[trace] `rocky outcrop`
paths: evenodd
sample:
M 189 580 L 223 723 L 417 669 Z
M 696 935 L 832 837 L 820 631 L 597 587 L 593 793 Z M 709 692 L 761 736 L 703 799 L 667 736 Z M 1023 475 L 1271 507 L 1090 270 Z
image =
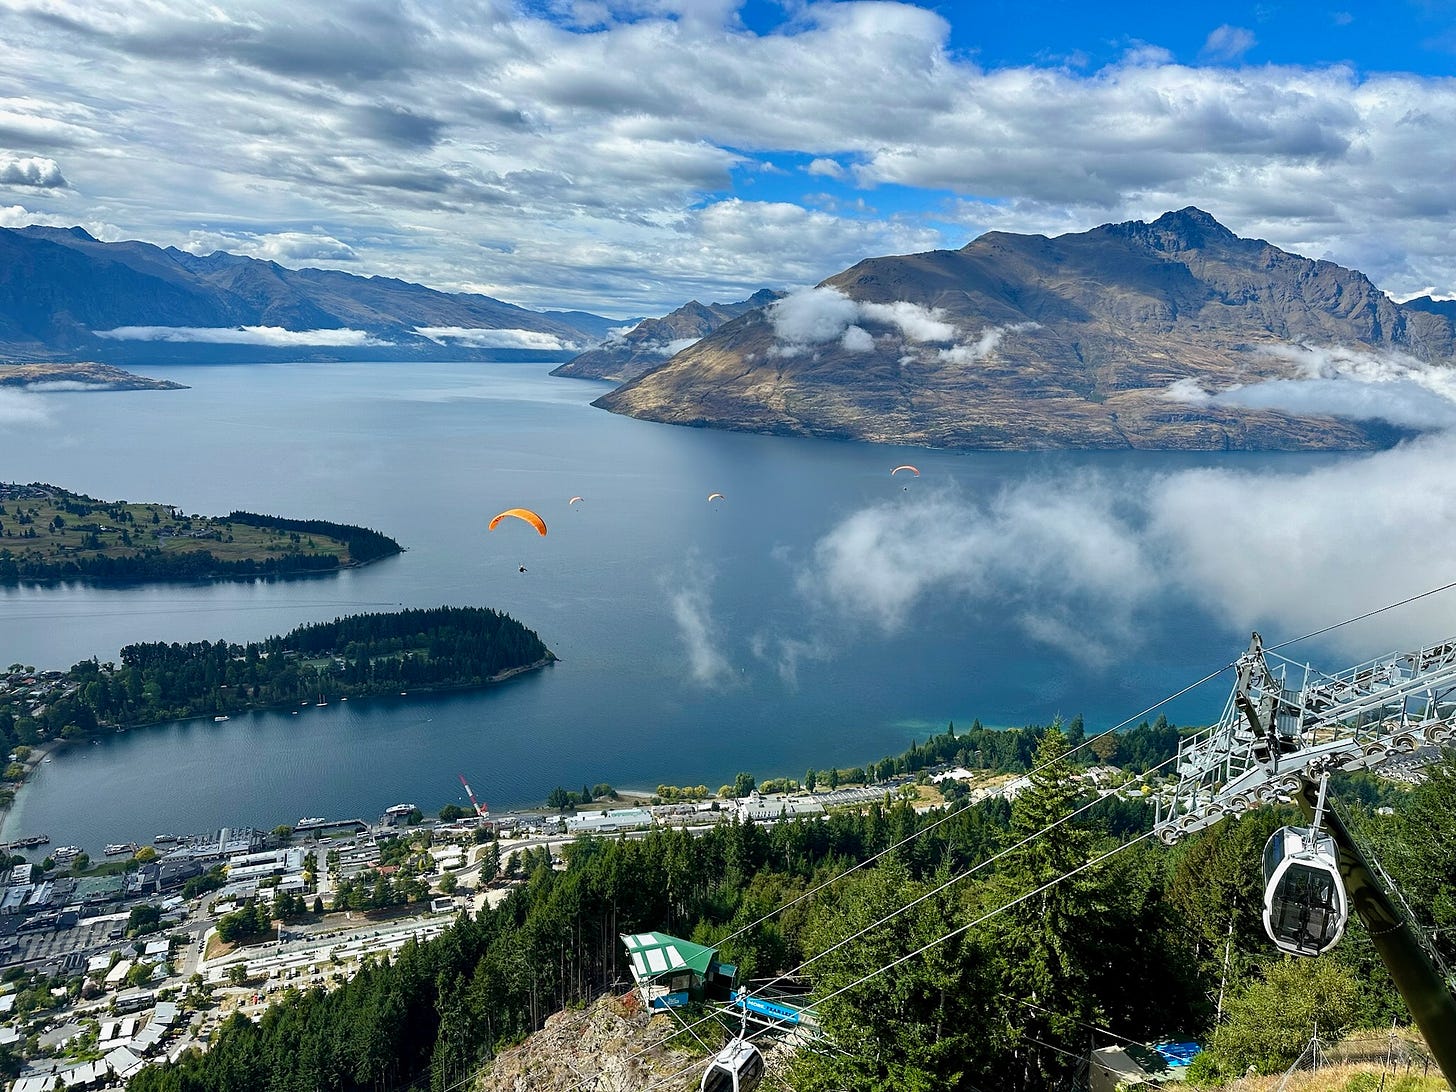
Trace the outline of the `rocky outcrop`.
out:
M 1344 449 L 1386 444 L 1402 434 L 1388 425 L 1253 409 L 1205 397 L 1249 383 L 1300 375 L 1302 347 L 1351 349 L 1446 364 L 1453 356 L 1453 318 L 1441 309 L 1396 304 L 1359 272 L 1290 254 L 1264 241 L 1240 238 L 1199 209 L 1187 208 L 1148 223 L 1133 221 L 1054 238 L 990 232 L 959 250 L 869 259 L 830 278 L 816 290 L 738 317 L 666 363 L 595 402 L 615 412 L 678 424 L 943 447 L 994 449 Z

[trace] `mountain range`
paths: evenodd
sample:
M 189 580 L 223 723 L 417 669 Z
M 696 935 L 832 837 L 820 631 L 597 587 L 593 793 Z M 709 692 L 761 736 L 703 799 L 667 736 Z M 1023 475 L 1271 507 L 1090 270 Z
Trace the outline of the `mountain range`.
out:
M 693 300 L 663 317 L 645 319 L 625 333 L 611 335 L 599 346 L 579 355 L 552 371 L 552 375 L 580 378 L 607 379 L 619 382 L 629 381 L 657 367 L 670 357 L 738 316 L 777 301 L 784 293 L 763 289 L 742 301 L 726 304 L 718 303 L 704 304 Z
M 601 340 L 621 321 L 577 311 L 537 312 L 479 294 L 448 294 L 401 280 L 318 269 L 288 269 L 276 263 L 220 252 L 204 256 L 136 241 L 102 243 L 80 228 L 31 227 L 0 230 L 0 361 L 100 361 L 115 364 L 179 361 L 352 359 L 553 359 Z
M 1397 417 L 1359 421 L 1320 404 L 1310 380 L 1330 382 L 1362 366 L 1419 381 L 1419 373 L 1451 364 L 1456 306 L 1426 298 L 1398 305 L 1358 271 L 1289 253 L 1261 240 L 1240 238 L 1202 210 L 1190 207 L 1144 222 L 1117 223 L 1054 238 L 991 231 L 958 250 L 867 259 L 807 290 L 741 315 L 594 404 L 657 422 L 951 448 L 1351 449 L 1390 443 L 1411 427 Z

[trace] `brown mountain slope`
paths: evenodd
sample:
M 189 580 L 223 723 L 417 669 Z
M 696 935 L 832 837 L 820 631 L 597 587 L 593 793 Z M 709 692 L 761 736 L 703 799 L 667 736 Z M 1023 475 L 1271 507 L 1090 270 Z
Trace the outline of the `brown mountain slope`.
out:
M 945 447 L 987 448 L 1340 449 L 1387 443 L 1395 434 L 1391 428 L 1323 417 L 1302 417 L 1170 397 L 1167 389 L 1179 380 L 1208 392 L 1298 374 L 1291 355 L 1303 346 L 1398 352 L 1428 362 L 1449 363 L 1456 345 L 1450 316 L 1394 303 L 1359 272 L 1289 254 L 1263 241 L 1238 238 L 1203 211 L 1189 207 L 1146 223 L 1135 221 L 1053 238 L 990 232 L 960 250 L 870 259 L 826 280 L 819 288 L 735 319 L 663 365 L 595 402 L 613 411 L 672 423 Z
M 609 338 L 597 347 L 579 355 L 552 371 L 552 375 L 579 378 L 607 379 L 621 382 L 631 380 L 659 366 L 668 358 L 687 345 L 706 336 L 729 321 L 750 310 L 765 306 L 780 297 L 781 293 L 763 288 L 745 300 L 728 304 L 713 303 L 706 305 L 694 300 L 661 318 L 645 319 L 625 334 Z

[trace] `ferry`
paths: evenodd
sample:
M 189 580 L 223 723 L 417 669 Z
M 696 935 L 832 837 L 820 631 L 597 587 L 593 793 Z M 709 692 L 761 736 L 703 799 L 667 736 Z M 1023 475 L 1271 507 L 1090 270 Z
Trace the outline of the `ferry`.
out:
M 300 817 L 295 824 L 295 829 L 312 826 L 320 825 L 326 822 L 325 817 Z
M 173 834 L 157 834 L 153 840 L 154 844 L 169 844 L 181 841 L 180 836 Z
M 218 723 L 227 721 L 230 719 L 228 715 L 218 715 L 213 718 L 215 723 Z
M 69 860 L 74 858 L 79 855 L 82 851 L 80 847 L 72 846 L 64 846 L 56 849 L 51 855 L 55 860 Z
M 104 852 L 106 856 L 130 855 L 134 853 L 137 848 L 135 844 L 131 843 L 116 843 L 106 845 Z
M 388 807 L 385 812 L 386 815 L 395 816 L 407 816 L 416 810 L 416 805 L 412 803 L 402 803 Z

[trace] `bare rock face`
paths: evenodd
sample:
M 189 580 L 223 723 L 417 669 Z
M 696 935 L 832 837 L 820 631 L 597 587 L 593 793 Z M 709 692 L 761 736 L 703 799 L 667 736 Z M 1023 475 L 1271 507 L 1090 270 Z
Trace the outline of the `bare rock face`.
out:
M 665 1014 L 649 1018 L 637 1003 L 610 996 L 582 1009 L 566 1009 L 549 1017 L 543 1027 L 518 1046 L 497 1055 L 473 1086 L 476 1092 L 567 1092 L 585 1087 L 605 1092 L 643 1092 L 649 1088 L 663 1092 L 688 1092 L 699 1087 L 702 1067 L 695 1059 L 703 1052 L 689 1053 L 668 1042 L 682 1028 Z
M 552 375 L 579 378 L 606 379 L 624 383 L 658 367 L 671 356 L 711 333 L 727 322 L 747 312 L 764 306 L 779 298 L 781 293 L 765 289 L 738 303 L 704 305 L 695 300 L 660 318 L 644 320 L 623 335 L 609 338 L 599 346 L 576 357 L 552 371 Z
M 1199 397 L 1267 379 L 1293 378 L 1302 347 L 1398 354 L 1446 366 L 1456 350 L 1452 315 L 1440 306 L 1397 305 L 1359 272 L 1290 254 L 1264 241 L 1239 238 L 1202 210 L 1187 208 L 1152 221 L 1113 224 L 1055 238 L 989 232 L 960 250 L 868 259 L 830 278 L 794 310 L 796 297 L 743 315 L 595 403 L 615 412 L 678 424 L 953 448 L 1026 449 L 1030 448 L 1236 450 L 1351 449 L 1387 444 L 1402 435 L 1391 426 L 1243 408 Z M 1169 396 L 1176 383 L 1186 397 Z

